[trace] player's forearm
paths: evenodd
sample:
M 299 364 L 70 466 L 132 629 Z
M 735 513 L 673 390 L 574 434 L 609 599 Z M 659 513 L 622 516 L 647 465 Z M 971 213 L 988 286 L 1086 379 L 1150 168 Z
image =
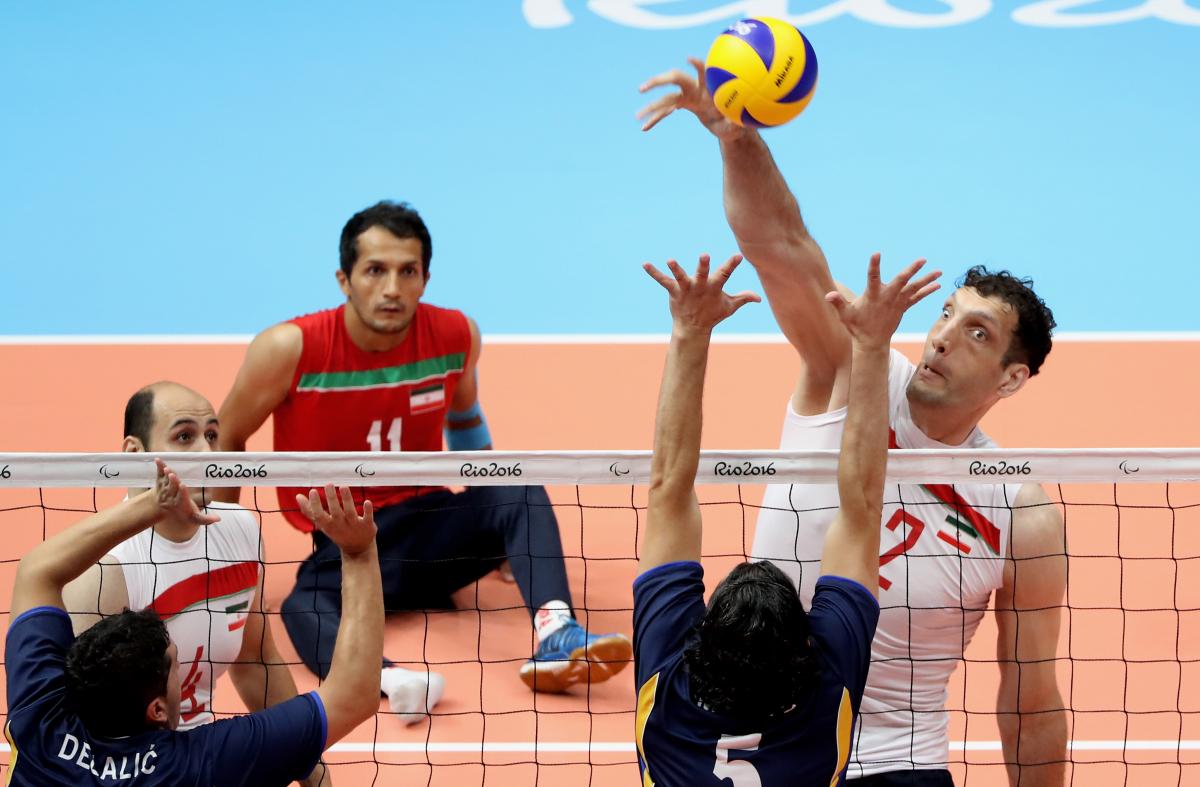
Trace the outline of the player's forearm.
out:
M 761 256 L 753 253 L 759 249 L 799 241 L 808 235 L 797 201 L 791 192 L 768 147 L 759 134 L 747 131 L 721 140 L 724 180 L 724 202 L 727 220 L 741 248 L 751 262 L 757 265 Z
M 887 380 L 890 347 L 885 343 L 865 343 L 855 339 L 853 345 L 847 419 L 842 439 L 838 470 L 838 485 L 842 513 L 877 533 L 887 456 L 888 439 Z
M 673 332 L 667 356 L 657 410 L 651 473 L 651 494 L 666 496 L 692 495 L 698 465 L 702 423 L 702 395 L 710 341 L 710 332 L 676 328 Z
M 342 610 L 333 659 L 324 689 L 336 693 L 336 699 L 346 707 L 361 711 L 364 718 L 379 704 L 379 670 L 382 663 L 384 618 L 381 577 L 377 549 L 373 543 L 368 549 L 358 554 L 342 556 Z
M 297 693 L 292 674 L 273 647 L 263 650 L 261 662 L 238 662 L 231 666 L 229 674 L 248 712 L 256 712 L 279 704 L 295 697 Z M 300 781 L 301 787 L 319 787 L 326 774 L 326 765 L 322 759 L 307 780 Z
M 83 573 L 119 544 L 159 521 L 163 517 L 153 491 L 149 490 L 115 506 L 95 514 L 38 545 L 21 560 L 18 581 L 42 583 L 46 586 L 56 588 L 60 594 L 63 587 Z
M 297 690 L 290 671 L 276 655 L 274 663 L 247 662 L 231 665 L 229 673 L 235 687 L 249 712 L 255 712 L 284 702 L 296 696 Z
M 1065 780 L 1067 752 L 1067 727 L 1066 714 L 1059 699 L 1059 708 L 1036 713 L 1001 713 L 999 720 L 1000 734 L 1009 783 L 1013 787 L 1062 787 Z
M 447 413 L 445 425 L 446 446 L 451 451 L 463 451 L 492 450 L 493 444 L 486 418 L 477 398 L 462 409 L 452 409 Z

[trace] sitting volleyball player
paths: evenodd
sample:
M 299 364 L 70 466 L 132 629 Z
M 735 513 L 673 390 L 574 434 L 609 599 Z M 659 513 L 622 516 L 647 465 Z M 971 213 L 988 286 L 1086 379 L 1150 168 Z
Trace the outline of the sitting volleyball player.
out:
M 274 448 L 281 451 L 441 451 L 444 434 L 449 450 L 490 450 L 491 438 L 481 409 L 476 369 L 482 343 L 477 325 L 461 312 L 422 303 L 432 256 L 431 236 L 421 217 L 407 205 L 383 201 L 352 216 L 342 230 L 338 276 L 344 304 L 270 327 L 253 339 L 236 381 L 220 410 L 222 449 L 240 451 L 269 416 L 273 418 Z M 557 521 L 543 487 L 470 487 L 456 494 L 444 488 L 404 486 L 355 489 L 377 503 L 385 599 L 388 611 L 451 607 L 451 595 L 507 561 L 535 625 L 536 653 L 520 669 L 521 680 L 537 691 L 561 692 L 576 684 L 606 680 L 630 662 L 633 647 L 623 634 L 589 635 L 574 619 Z M 338 562 L 336 549 L 317 532 L 312 555 L 299 567 L 295 588 L 281 606 L 283 621 L 301 660 L 320 677 L 329 668 L 338 616 Z M 419 722 L 440 697 L 445 683 L 439 674 L 401 669 L 385 661 L 380 683 L 393 711 L 408 723 Z M 284 515 L 301 530 L 312 529 L 294 510 Z M 281 489 L 283 508 L 291 507 Z
M 382 655 L 383 609 L 375 531 L 369 502 L 359 518 L 348 491 L 327 488 L 328 512 L 314 492 L 304 506 L 321 531 L 341 549 L 343 570 L 342 617 L 335 662 L 319 689 L 260 711 L 178 732 L 181 692 L 178 650 L 158 614 L 151 610 L 127 611 L 104 618 L 75 639 L 63 605 L 62 588 L 127 539 L 167 519 L 205 527 L 219 519 L 198 509 L 192 494 L 158 458 L 155 486 L 92 516 L 36 546 L 20 562 L 14 586 L 5 652 L 8 710 L 5 732 L 11 749 L 9 784 L 25 787 L 132 784 L 143 786 L 219 785 L 223 787 L 279 787 L 309 777 L 324 750 L 373 716 L 379 707 L 374 669 Z
M 280 656 L 262 610 L 262 554 L 259 524 L 251 513 L 237 505 L 209 502 L 206 511 L 218 520 L 205 528 L 190 519 L 166 515 L 158 523 L 114 547 L 102 560 L 64 588 L 63 596 L 76 636 L 106 616 L 128 609 L 153 611 L 163 621 L 178 650 L 181 691 L 179 729 L 186 730 L 213 721 L 212 696 L 216 680 L 227 671 L 247 710 L 254 711 L 279 704 L 297 695 L 292 675 Z M 141 388 L 129 400 L 125 410 L 123 450 L 127 452 L 203 452 L 215 450 L 220 429 L 213 406 L 197 392 L 173 382 L 161 382 Z M 331 783 L 320 766 L 305 783 L 306 787 Z M 143 490 L 130 490 L 131 497 Z
M 768 562 L 741 563 L 718 585 L 705 609 L 701 546 L 701 511 L 693 488 L 699 459 L 703 386 L 711 329 L 756 295 L 726 296 L 721 290 L 740 258 L 735 256 L 709 280 L 707 257 L 702 257 L 695 277 L 690 277 L 672 260 L 673 280 L 647 264 L 647 271 L 668 290 L 674 323 L 658 407 L 646 532 L 634 592 L 634 643 L 637 687 L 636 740 L 644 783 L 663 787 L 734 784 L 779 785 L 840 785 L 849 758 L 853 725 L 864 690 L 879 607 L 876 600 L 880 514 L 887 452 L 887 381 L 890 338 L 906 308 L 937 288 L 937 273 L 909 281 L 923 263 L 915 263 L 885 287 L 880 281 L 878 254 L 871 261 L 865 294 L 850 304 L 838 293 L 828 294 L 852 339 L 855 364 L 849 385 L 849 411 L 837 472 L 842 505 L 826 536 L 824 557 L 811 611 L 806 614 L 795 588 L 782 570 Z

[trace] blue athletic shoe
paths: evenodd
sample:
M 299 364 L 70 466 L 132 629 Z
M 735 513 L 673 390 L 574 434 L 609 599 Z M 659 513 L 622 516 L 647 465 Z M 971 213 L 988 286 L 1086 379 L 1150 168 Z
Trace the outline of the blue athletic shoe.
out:
M 553 693 L 563 693 L 572 685 L 605 681 L 625 668 L 632 660 L 632 644 L 628 637 L 621 634 L 590 635 L 574 620 L 570 620 L 540 644 L 534 656 L 521 667 L 520 677 L 532 690 Z

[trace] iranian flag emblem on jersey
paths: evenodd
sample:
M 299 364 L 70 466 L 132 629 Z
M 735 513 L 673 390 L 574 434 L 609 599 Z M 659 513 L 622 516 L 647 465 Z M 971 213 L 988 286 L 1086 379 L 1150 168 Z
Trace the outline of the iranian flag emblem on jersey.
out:
M 445 402 L 445 391 L 443 382 L 439 382 L 412 388 L 410 394 L 410 413 L 414 415 L 424 413 L 437 411 L 443 407 Z

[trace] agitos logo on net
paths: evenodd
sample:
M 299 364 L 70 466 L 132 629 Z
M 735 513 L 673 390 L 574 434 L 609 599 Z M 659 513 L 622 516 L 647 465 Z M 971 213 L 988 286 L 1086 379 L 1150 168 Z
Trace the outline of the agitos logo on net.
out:
M 833 0 L 826 5 L 801 12 L 790 12 L 791 7 L 801 5 L 783 0 L 679 0 L 667 3 L 661 0 L 556 0 L 522 0 L 521 9 L 526 22 L 534 28 L 559 28 L 574 24 L 578 12 L 587 11 L 609 22 L 637 29 L 674 29 L 731 23 L 742 17 L 765 16 L 783 18 L 800 27 L 810 26 L 848 15 L 866 23 L 895 28 L 932 28 L 964 25 L 987 17 L 994 12 L 993 0 L 940 0 L 938 11 L 924 12 L 901 7 L 886 0 Z M 1151 19 L 1182 25 L 1200 26 L 1200 9 L 1183 0 L 1144 0 L 1127 8 L 1112 9 L 1105 0 L 1036 0 L 1015 8 L 1011 13 L 1012 20 L 1025 26 L 1057 28 L 1095 27 Z
M 628 475 L 631 473 L 631 469 L 621 462 L 613 462 L 609 467 L 609 472 L 616 477 L 620 477 Z

